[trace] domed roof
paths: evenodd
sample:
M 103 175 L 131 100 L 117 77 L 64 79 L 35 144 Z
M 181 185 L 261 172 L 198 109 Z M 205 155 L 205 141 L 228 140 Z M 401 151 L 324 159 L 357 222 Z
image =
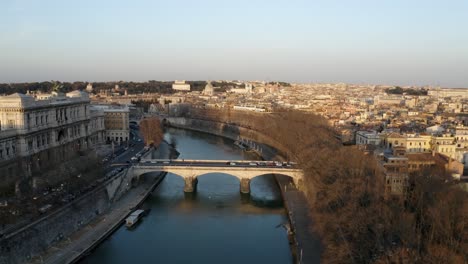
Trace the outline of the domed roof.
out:
M 204 90 L 203 93 L 204 95 L 208 95 L 212 96 L 214 93 L 214 88 L 209 80 L 208 82 L 207 80 L 207 85 L 206 85 Z
M 207 80 L 207 83 L 205 87 L 205 90 L 211 90 L 211 92 L 214 88 L 209 80 L 208 82 Z

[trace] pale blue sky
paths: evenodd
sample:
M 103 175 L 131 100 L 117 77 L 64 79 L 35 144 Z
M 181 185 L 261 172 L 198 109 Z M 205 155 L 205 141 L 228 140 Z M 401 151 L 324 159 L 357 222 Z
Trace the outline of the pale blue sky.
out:
M 468 0 L 286 0 L 240 0 L 232 1 L 210 0 L 121 1 L 87 0 L 74 1 L 56 0 L 0 0 L 0 82 L 42 81 L 47 80 L 76 81 L 132 80 L 136 81 L 185 79 L 190 80 L 218 79 L 267 80 L 279 80 L 297 82 L 336 82 L 408 85 L 440 85 L 444 87 L 468 87 Z

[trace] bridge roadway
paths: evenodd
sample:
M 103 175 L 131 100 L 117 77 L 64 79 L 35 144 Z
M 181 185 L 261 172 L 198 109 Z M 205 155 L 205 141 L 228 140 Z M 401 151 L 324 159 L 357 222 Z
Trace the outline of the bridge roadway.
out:
M 195 192 L 199 176 L 210 173 L 225 173 L 237 177 L 240 181 L 240 191 L 243 193 L 250 193 L 250 180 L 261 175 L 272 174 L 277 174 L 291 177 L 298 188 L 302 186 L 303 177 L 303 173 L 301 169 L 297 168 L 297 164 L 293 163 L 284 163 L 273 161 L 220 160 L 190 160 L 180 159 L 172 160 L 150 159 L 143 159 L 138 163 L 136 163 L 131 166 L 128 173 L 132 173 L 132 177 L 138 180 L 141 175 L 150 172 L 157 172 L 162 171 L 175 174 L 181 176 L 185 180 L 184 192 Z

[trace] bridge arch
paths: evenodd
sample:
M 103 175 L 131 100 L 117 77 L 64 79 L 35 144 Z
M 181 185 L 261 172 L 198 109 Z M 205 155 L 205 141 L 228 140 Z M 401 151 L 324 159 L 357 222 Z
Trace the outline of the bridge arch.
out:
M 138 182 L 140 182 L 142 177 L 146 177 L 148 174 L 153 173 L 169 173 L 183 180 L 185 184 L 184 188 L 184 192 L 191 192 L 195 191 L 196 187 L 198 181 L 195 176 L 191 174 L 183 173 L 177 171 L 173 171 L 168 169 L 161 169 L 157 170 L 153 169 L 135 169 L 135 167 L 132 167 L 133 179 L 134 179 Z
M 232 176 L 238 178 L 240 182 L 240 189 L 241 193 L 250 193 L 250 183 L 251 179 L 270 174 L 277 174 L 292 178 L 292 179 L 297 188 L 302 185 L 302 179 L 303 175 L 301 170 L 280 167 L 232 167 L 228 166 L 222 167 L 223 166 L 210 167 L 196 166 L 191 163 L 178 166 L 161 164 L 153 165 L 137 165 L 132 167 L 133 169 L 134 176 L 138 176 L 151 171 L 161 171 L 175 174 L 180 176 L 185 180 L 184 192 L 191 192 L 195 191 L 198 182 L 198 178 L 208 174 L 218 173 Z
M 302 174 L 290 173 L 281 173 L 276 172 L 272 173 L 267 173 L 259 174 L 251 178 L 251 180 L 255 178 L 256 178 L 268 175 L 274 175 L 282 177 L 285 177 L 289 179 L 293 182 L 296 187 L 296 188 L 300 188 L 301 185 L 302 187 L 303 181 Z

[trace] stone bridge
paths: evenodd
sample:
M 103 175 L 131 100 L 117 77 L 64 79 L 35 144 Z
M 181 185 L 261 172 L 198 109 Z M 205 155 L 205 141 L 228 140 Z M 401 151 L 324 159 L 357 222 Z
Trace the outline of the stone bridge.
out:
M 196 189 L 197 181 L 197 177 L 205 174 L 214 173 L 222 173 L 231 175 L 240 179 L 240 189 L 241 193 L 250 193 L 250 179 L 267 174 L 274 174 L 283 175 L 291 177 L 298 188 L 302 187 L 303 175 L 302 170 L 297 168 L 297 164 L 283 163 L 272 161 L 247 161 L 243 160 L 239 161 L 215 160 L 169 160 L 145 159 L 129 168 L 129 173 L 133 173 L 133 177 L 138 179 L 142 175 L 149 172 L 164 172 L 173 173 L 182 177 L 185 181 L 184 192 L 192 192 Z

